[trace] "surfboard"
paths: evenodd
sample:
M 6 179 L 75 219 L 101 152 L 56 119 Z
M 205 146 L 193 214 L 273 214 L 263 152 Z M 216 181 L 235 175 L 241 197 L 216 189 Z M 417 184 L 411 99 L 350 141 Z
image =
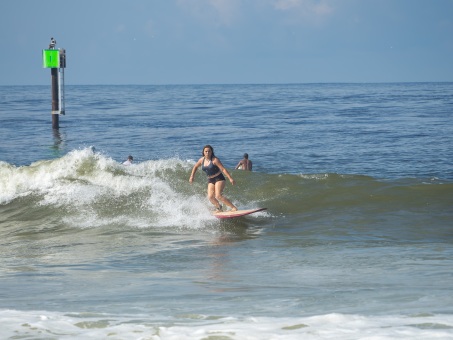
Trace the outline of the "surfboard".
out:
M 231 218 L 235 218 L 248 215 L 254 213 L 268 209 L 266 208 L 258 208 L 256 209 L 251 209 L 232 211 L 228 211 L 218 212 L 214 213 L 214 216 L 221 219 Z

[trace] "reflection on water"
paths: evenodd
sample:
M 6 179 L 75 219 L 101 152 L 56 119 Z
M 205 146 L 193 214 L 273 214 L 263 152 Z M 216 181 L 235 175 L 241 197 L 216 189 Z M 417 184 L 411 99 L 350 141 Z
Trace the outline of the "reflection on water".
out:
M 241 283 L 242 279 L 237 273 L 238 269 L 243 261 L 243 258 L 236 252 L 237 248 L 241 242 L 259 237 L 262 230 L 261 228 L 246 223 L 247 218 L 239 218 L 235 221 L 221 221 L 221 233 L 211 241 L 209 246 L 205 255 L 209 264 L 206 268 L 205 279 L 202 285 L 211 292 L 219 293 L 243 290 L 246 289 Z
M 66 137 L 65 133 L 61 133 L 59 129 L 53 129 L 53 144 L 51 148 L 55 157 L 60 157 L 63 155 L 62 152 L 64 148 Z

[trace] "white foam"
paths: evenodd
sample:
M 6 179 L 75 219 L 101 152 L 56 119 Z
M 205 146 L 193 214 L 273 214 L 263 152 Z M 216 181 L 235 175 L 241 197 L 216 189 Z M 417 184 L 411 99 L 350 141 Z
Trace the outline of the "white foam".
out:
M 77 313 L 64 313 L 41 311 L 0 310 L 0 338 L 39 338 L 56 337 L 60 339 L 103 339 L 107 338 L 138 339 L 180 340 L 189 339 L 193 340 L 209 339 L 274 339 L 371 339 L 375 340 L 394 339 L 453 339 L 453 315 L 422 315 L 408 316 L 402 315 L 374 316 L 331 314 L 302 317 L 225 317 L 194 315 L 175 318 L 142 314 L 138 315 L 121 315 Z
M 32 197 L 35 204 L 61 211 L 63 221 L 67 226 L 81 228 L 103 227 L 110 225 L 144 228 L 168 228 L 201 229 L 219 222 L 209 213 L 212 206 L 206 197 L 206 187 L 204 182 L 200 181 L 190 184 L 188 180 L 191 168 L 191 163 L 179 159 L 151 160 L 126 166 L 104 155 L 94 152 L 92 148 L 75 150 L 58 159 L 35 162 L 29 166 L 15 167 L 6 163 L 0 163 L 0 204 L 10 202 L 20 197 Z M 263 211 L 250 217 L 255 218 L 270 216 L 268 212 Z M 236 202 L 242 208 L 253 208 L 254 202 L 248 202 L 246 207 L 240 202 Z

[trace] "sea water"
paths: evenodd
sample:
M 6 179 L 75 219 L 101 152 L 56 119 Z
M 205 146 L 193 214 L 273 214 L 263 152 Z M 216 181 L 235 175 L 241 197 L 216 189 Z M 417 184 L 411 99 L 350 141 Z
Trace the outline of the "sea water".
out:
M 401 84 L 179 85 L 175 86 L 66 86 L 66 115 L 60 117 L 60 129 L 52 130 L 49 86 L 0 86 L 0 338 L 5 339 L 444 339 L 453 339 L 453 83 L 405 83 Z M 206 177 L 199 171 L 192 186 L 187 179 L 205 144 L 209 144 L 236 181 L 234 187 L 227 181 L 225 194 L 240 208 L 268 207 L 266 211 L 234 220 L 214 219 L 206 194 Z M 253 162 L 253 173 L 233 169 L 246 151 Z M 129 154 L 134 156 L 134 164 L 128 167 L 121 164 Z

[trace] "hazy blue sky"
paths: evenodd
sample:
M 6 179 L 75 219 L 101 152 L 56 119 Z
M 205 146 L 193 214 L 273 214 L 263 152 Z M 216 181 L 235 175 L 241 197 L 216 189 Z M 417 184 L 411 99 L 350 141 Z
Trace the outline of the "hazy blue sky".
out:
M 56 37 L 58 48 L 65 48 L 67 52 L 66 84 L 201 84 L 224 83 L 296 83 L 319 82 L 392 82 L 453 81 L 453 0 L 71 0 L 0 0 L 0 35 L 2 44 L 0 56 L 0 85 L 50 84 L 50 70 L 42 68 L 42 49 L 47 48 L 51 37 Z

